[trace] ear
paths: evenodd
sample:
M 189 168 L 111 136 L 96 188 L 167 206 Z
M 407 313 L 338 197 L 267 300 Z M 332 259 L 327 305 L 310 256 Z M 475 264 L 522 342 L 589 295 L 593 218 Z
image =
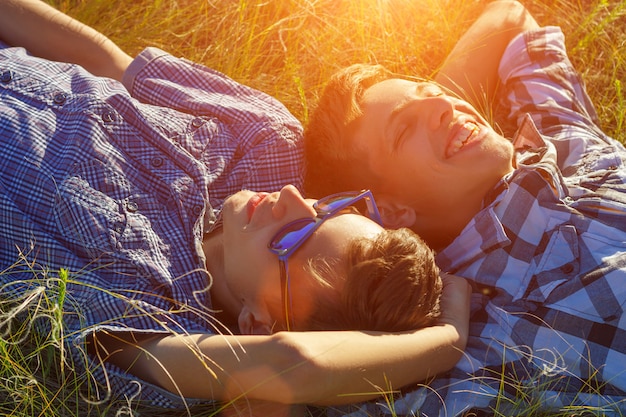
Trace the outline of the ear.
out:
M 258 335 L 268 335 L 272 333 L 272 323 L 271 319 L 267 313 L 261 313 L 254 311 L 248 306 L 244 305 L 238 317 L 238 325 L 241 334 Z
M 380 212 L 385 227 L 393 229 L 404 227 L 410 228 L 416 223 L 416 213 L 414 209 L 408 205 L 392 201 L 390 198 L 384 197 L 377 197 L 376 202 Z

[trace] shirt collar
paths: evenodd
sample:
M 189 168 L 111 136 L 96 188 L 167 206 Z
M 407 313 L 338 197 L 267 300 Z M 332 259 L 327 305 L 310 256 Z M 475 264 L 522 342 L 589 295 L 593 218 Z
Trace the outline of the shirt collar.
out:
M 526 150 L 533 149 L 543 148 L 547 146 L 547 142 L 543 139 L 530 115 L 529 114 L 525 114 L 516 133 L 515 134 L 512 142 L 516 151 L 518 152 L 522 152 Z
M 562 194 L 561 182 L 556 165 L 556 150 L 553 144 L 542 137 L 530 115 L 525 115 L 512 141 L 516 152 L 516 170 L 506 175 L 486 196 L 483 202 L 483 209 L 468 224 L 461 233 L 459 237 L 437 255 L 437 263 L 444 271 L 452 273 L 482 257 L 487 252 L 510 244 L 510 240 L 498 216 L 496 208 L 501 201 L 506 201 L 510 183 L 515 180 L 516 174 L 525 170 L 537 170 L 550 186 L 556 195 Z
M 485 252 L 508 245 L 510 241 L 503 226 L 495 212 L 493 207 L 488 207 L 477 214 L 464 229 L 459 237 L 443 250 L 437 254 L 436 262 L 444 272 L 454 273 L 460 269 L 465 265 L 470 264 L 479 258 L 484 257 Z

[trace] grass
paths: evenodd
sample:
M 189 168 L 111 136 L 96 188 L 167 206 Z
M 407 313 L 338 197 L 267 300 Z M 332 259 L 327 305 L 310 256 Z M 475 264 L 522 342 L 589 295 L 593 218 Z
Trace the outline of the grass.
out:
M 282 101 L 305 124 L 325 81 L 338 69 L 355 62 L 379 62 L 400 73 L 429 76 L 434 73 L 456 41 L 476 17 L 487 0 L 139 0 L 131 2 L 116 0 L 48 0 L 60 9 L 103 32 L 133 56 L 146 46 L 154 46 L 222 71 L 238 81 L 272 94 Z M 626 2 L 619 0 L 534 0 L 523 2 L 542 25 L 554 24 L 563 27 L 572 61 L 582 73 L 593 101 L 596 105 L 605 131 L 622 142 L 626 141 L 623 127 L 626 110 L 621 83 L 626 77 Z
M 425 76 L 433 75 L 455 42 L 476 17 L 485 0 L 96 0 L 47 0 L 53 5 L 104 33 L 133 56 L 146 46 L 157 46 L 169 52 L 220 70 L 238 81 L 264 91 L 279 99 L 305 124 L 326 79 L 338 69 L 355 62 L 375 62 L 384 64 L 396 72 Z M 78 389 L 82 383 L 81 377 L 74 374 L 62 348 L 63 328 L 61 321 L 67 271 L 48 275 L 55 286 L 39 293 L 20 309 L 19 299 L 2 305 L 0 323 L 0 414 L 19 416 L 107 415 L 113 412 L 105 405 L 85 402 Z M 623 93 L 626 76 L 626 2 L 621 0 L 534 0 L 524 2 L 542 25 L 554 24 L 563 27 L 572 61 L 581 72 L 598 111 L 603 130 L 625 144 L 626 103 Z M 44 321 L 53 331 L 36 336 L 29 326 L 35 321 Z M 193 416 L 214 415 L 214 409 L 201 408 L 190 411 Z M 165 411 L 143 408 L 141 415 L 176 415 Z M 123 416 L 138 411 L 131 404 L 117 412 Z M 518 415 L 532 416 L 542 415 L 533 406 Z M 581 415 L 584 410 L 565 410 L 562 416 Z M 527 390 L 521 389 L 520 404 L 524 405 Z M 10 318 L 8 311 L 21 313 Z M 49 273 L 33 270 L 34 275 Z

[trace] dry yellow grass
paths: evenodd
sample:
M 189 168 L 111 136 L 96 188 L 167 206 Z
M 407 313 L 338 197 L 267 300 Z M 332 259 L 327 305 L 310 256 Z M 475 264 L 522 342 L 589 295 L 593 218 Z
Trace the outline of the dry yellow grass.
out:
M 221 71 L 237 80 L 277 96 L 304 124 L 325 81 L 337 69 L 356 62 L 375 62 L 384 64 L 397 72 L 428 77 L 433 74 L 455 42 L 476 17 L 487 0 L 141 0 L 131 2 L 118 0 L 49 0 L 55 6 L 106 34 L 133 56 L 146 46 L 157 46 L 177 56 L 183 56 Z M 621 82 L 626 76 L 626 2 L 619 0 L 534 0 L 523 2 L 542 25 L 559 25 L 564 29 L 573 62 L 583 74 L 606 131 L 624 143 L 626 137 L 623 128 L 626 109 Z
M 384 64 L 397 72 L 428 77 L 433 74 L 455 42 L 476 17 L 487 0 L 124 0 L 47 0 L 61 10 L 103 32 L 133 56 L 146 46 L 157 46 L 169 52 L 220 70 L 235 79 L 276 96 L 305 124 L 325 81 L 339 68 L 357 62 L 376 62 Z M 559 25 L 564 29 L 572 60 L 583 75 L 606 132 L 622 142 L 626 142 L 624 127 L 626 112 L 622 80 L 626 80 L 626 2 L 621 0 L 533 0 L 524 2 L 541 24 Z M 55 351 L 55 341 L 44 337 L 23 346 L 2 334 L 0 339 L 0 414 L 17 416 L 104 415 L 111 412 L 107 407 L 91 407 L 80 398 L 69 373 L 64 381 L 55 380 L 61 370 Z M 185 415 L 162 410 L 142 409 L 142 415 Z M 212 415 L 211 409 L 193 411 L 193 416 Z M 40 314 L 49 314 L 48 307 L 42 304 Z M 566 414 L 574 417 L 575 411 Z

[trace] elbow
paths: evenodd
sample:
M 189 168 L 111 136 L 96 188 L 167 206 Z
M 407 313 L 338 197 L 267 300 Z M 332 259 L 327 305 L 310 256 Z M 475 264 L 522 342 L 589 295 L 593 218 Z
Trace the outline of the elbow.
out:
M 500 0 L 489 4 L 490 6 L 495 8 L 498 15 L 502 17 L 501 23 L 504 27 L 514 31 L 516 33 L 520 33 L 540 27 L 537 22 L 523 4 L 515 0 Z
M 322 355 L 315 354 L 314 350 L 302 343 L 297 337 L 297 333 L 282 332 L 274 335 L 278 340 L 281 347 L 279 350 L 282 356 L 283 363 L 282 368 L 286 371 L 280 376 L 287 392 L 281 394 L 280 402 L 288 404 L 316 404 L 324 401 L 331 393 L 329 378 L 332 378 L 332 373 L 321 359 Z
M 489 3 L 489 6 L 498 8 L 504 12 L 511 14 L 519 14 L 527 12 L 525 6 L 517 0 L 500 0 Z
M 462 357 L 468 341 L 468 336 L 469 328 L 460 328 L 452 326 L 450 334 L 449 345 L 448 345 L 446 354 L 449 360 L 449 364 L 450 368 L 454 366 Z
M 450 369 L 454 366 L 460 361 L 463 356 L 466 344 L 467 343 L 458 343 L 452 345 L 449 354 L 448 352 L 448 357 L 450 361 Z

